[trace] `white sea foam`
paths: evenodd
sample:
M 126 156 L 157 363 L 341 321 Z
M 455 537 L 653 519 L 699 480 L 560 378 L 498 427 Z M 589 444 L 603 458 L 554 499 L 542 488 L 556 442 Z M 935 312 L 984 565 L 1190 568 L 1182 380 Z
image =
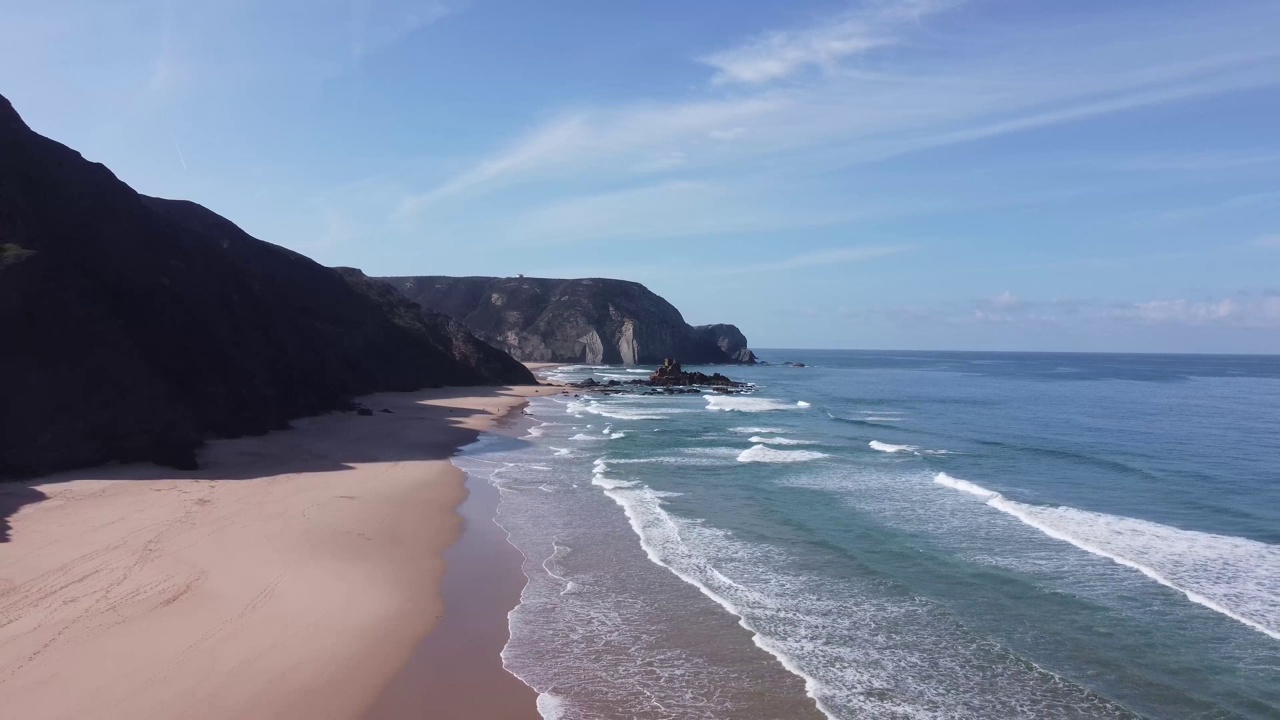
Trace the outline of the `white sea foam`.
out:
M 634 487 L 637 483 L 633 481 L 615 479 L 605 476 L 609 468 L 605 458 L 601 457 L 594 460 L 592 471 L 593 471 L 592 484 L 606 490 L 610 490 Z
M 626 437 L 626 433 L 622 431 L 617 432 L 613 432 L 608 435 L 609 439 L 618 439 Z
M 802 400 L 796 402 L 796 406 L 800 408 L 806 408 L 811 407 L 811 403 Z
M 723 465 L 726 461 L 715 456 L 696 456 L 684 455 L 682 456 L 649 456 L 641 458 L 615 459 L 609 462 L 620 464 L 647 464 L 681 466 L 708 466 Z M 730 458 L 735 457 L 739 452 L 736 448 L 731 450 Z
M 987 500 L 1000 497 L 999 493 L 994 492 L 968 481 L 952 477 L 944 473 L 938 473 L 934 480 L 935 483 L 977 496 Z
M 678 413 L 679 409 L 646 407 L 639 407 L 618 402 L 602 402 L 592 400 L 588 401 L 577 401 L 569 403 L 566 407 L 566 412 L 579 417 L 584 412 L 616 420 L 665 420 L 673 411 Z
M 731 429 L 732 432 L 744 434 L 778 434 L 787 432 L 787 430 L 774 428 L 760 427 L 736 427 Z
M 1014 501 L 974 483 L 939 473 L 933 482 L 980 497 L 985 503 L 1052 537 L 1140 572 L 1150 579 L 1184 594 L 1188 599 L 1280 640 L 1280 546 L 1241 538 L 1180 529 L 1143 520 L 1062 507 L 1035 506 Z
M 797 445 L 808 445 L 817 444 L 816 441 L 795 439 L 783 437 L 768 437 L 755 435 L 749 438 L 749 442 L 759 444 L 782 445 L 792 446 Z
M 566 456 L 571 454 L 571 448 L 564 448 L 549 446 L 552 451 L 554 456 Z
M 749 449 L 742 451 L 737 457 L 738 462 L 777 463 L 785 463 L 804 462 L 827 457 L 825 453 L 803 450 L 780 450 L 763 445 L 754 445 Z
M 917 446 L 907 445 L 898 445 L 881 442 L 882 441 L 873 440 L 868 443 L 869 447 L 880 452 L 891 453 L 915 453 L 919 450 Z
M 763 398 L 720 395 L 709 395 L 705 396 L 707 403 L 707 410 L 720 411 L 758 412 L 788 410 L 796 407 L 781 401 Z
M 638 484 L 634 481 L 622 480 L 610 478 L 600 475 L 595 475 L 591 481 L 593 485 L 609 490 L 632 488 Z
M 559 423 L 547 422 L 542 422 L 540 425 L 529 428 L 527 432 L 527 437 L 539 437 L 545 434 L 545 427 L 557 425 Z
M 543 720 L 563 720 L 565 717 L 566 710 L 565 702 L 559 697 L 550 693 L 540 693 L 537 698 L 536 705 L 537 710 Z
M 869 422 L 897 422 L 901 419 L 899 417 L 881 416 L 866 416 L 862 419 Z
M 569 438 L 571 440 L 578 441 L 595 440 L 602 439 L 598 436 L 594 435 L 589 435 L 585 433 L 579 433 Z
M 774 656 L 785 668 L 805 681 L 807 694 L 814 698 L 827 716 L 831 716 L 818 700 L 820 685 L 817 679 L 807 674 L 773 642 L 756 631 L 747 619 L 747 612 L 730 599 L 731 590 L 744 591 L 743 587 L 725 577 L 682 540 L 681 528 L 676 519 L 662 508 L 661 495 L 646 487 L 634 489 L 605 490 L 605 494 L 615 501 L 623 510 L 645 553 L 652 562 L 667 569 L 684 581 L 690 584 L 739 619 L 739 624 L 752 633 L 753 642 L 759 647 Z M 762 604 L 770 604 L 769 599 L 754 593 L 745 593 Z
M 661 494 L 639 483 L 622 486 L 630 460 L 601 456 L 591 469 L 601 480 L 589 497 L 619 504 L 649 561 L 666 569 L 736 616 L 758 645 L 804 681 L 806 691 L 828 717 L 1055 717 L 1062 704 L 1037 704 L 1021 690 L 1051 687 L 1044 696 L 1057 703 L 1056 685 L 1017 660 L 989 652 L 927 603 L 905 602 L 897 594 L 881 599 L 873 588 L 790 572 L 798 563 L 779 548 L 737 540 L 728 531 L 668 512 Z M 508 616 L 511 639 L 502 654 L 504 665 L 526 683 L 544 691 L 537 700 L 540 715 L 560 720 L 601 715 L 577 706 L 578 698 L 605 692 L 619 716 L 723 717 L 731 706 L 725 701 L 741 692 L 732 668 L 703 663 L 698 655 L 660 641 L 666 607 L 637 609 L 633 599 L 664 596 L 626 591 L 624 582 L 616 595 L 593 582 L 581 559 L 571 572 L 561 561 L 569 549 L 556 538 L 599 539 L 608 531 L 594 526 L 601 515 L 560 514 L 578 506 L 569 481 L 557 481 L 561 495 L 526 493 L 505 497 L 500 523 L 525 554 L 528 583 L 521 604 Z M 583 642 L 636 661 L 626 666 L 582 660 Z M 461 459 L 485 468 L 503 457 L 490 454 Z M 940 496 L 942 506 L 958 502 L 925 486 L 918 488 L 924 494 Z M 689 457 L 675 459 L 724 463 L 724 459 Z M 1090 707 L 1089 717 L 1114 717 Z M 911 649 L 931 648 L 924 658 Z
M 681 449 L 681 453 L 689 455 L 717 457 L 735 457 L 741 452 L 740 448 L 728 447 L 716 447 L 694 447 Z

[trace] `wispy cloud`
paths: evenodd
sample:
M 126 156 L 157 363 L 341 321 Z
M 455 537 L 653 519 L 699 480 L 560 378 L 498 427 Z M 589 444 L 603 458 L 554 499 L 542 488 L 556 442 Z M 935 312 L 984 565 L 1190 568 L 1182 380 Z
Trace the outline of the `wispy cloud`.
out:
M 1021 306 L 1022 302 L 1018 296 L 1007 290 L 1005 290 L 987 301 L 992 307 L 1003 310 L 1009 310 L 1017 308 Z
M 415 32 L 436 22 L 456 12 L 457 8 L 452 4 L 438 0 L 397 0 L 378 2 L 374 0 L 350 0 L 350 54 L 352 59 L 358 62 L 373 53 L 400 42 Z
M 401 216 L 414 215 L 437 201 L 471 190 L 520 177 L 535 177 L 578 172 L 592 168 L 633 167 L 658 152 L 680 152 L 679 143 L 693 136 L 707 136 L 726 127 L 739 127 L 742 122 L 769 114 L 779 107 L 779 101 L 764 96 L 742 100 L 722 100 L 680 104 L 645 104 L 614 110 L 582 111 L 564 114 L 538 127 L 501 152 L 428 192 L 406 198 L 397 209 Z
M 1244 209 L 1273 204 L 1280 200 L 1280 190 L 1253 192 L 1235 195 L 1196 206 L 1192 206 L 1160 214 L 1155 219 L 1160 221 L 1175 222 L 1225 212 L 1236 212 Z
M 1213 298 L 1201 300 L 1177 299 L 1150 300 L 1117 309 L 1116 315 L 1123 318 L 1133 318 L 1148 324 L 1160 325 L 1263 327 L 1280 327 L 1280 295 L 1268 295 L 1259 296 L 1243 295 L 1239 297 Z
M 626 172 L 639 167 L 686 177 L 737 176 L 752 170 L 805 177 L 914 152 L 1003 136 L 1186 99 L 1280 82 L 1280 53 L 1260 26 L 1280 19 L 1280 9 L 1258 5 L 1234 6 L 1207 24 L 1196 12 L 1156 15 L 1122 13 L 1085 26 L 982 29 L 962 40 L 932 35 L 912 39 L 910 60 L 891 72 L 854 71 L 843 62 L 874 38 L 895 38 L 957 3 L 941 2 L 878 2 L 828 19 L 809 28 L 768 34 L 705 58 L 721 83 L 688 99 L 660 102 L 648 100 L 561 112 L 495 154 L 426 191 L 402 199 L 398 214 L 413 217 L 443 199 L 504 189 L 527 181 L 598 184 L 620 182 Z M 828 66 L 829 72 L 801 86 L 770 83 L 812 66 Z M 680 158 L 680 162 L 654 163 L 658 157 Z
M 968 307 L 953 305 L 934 308 L 931 316 L 934 321 L 948 323 L 1046 324 L 1063 325 L 1071 322 L 1110 326 L 1116 328 L 1137 325 L 1157 326 L 1263 328 L 1280 327 L 1280 295 L 1273 292 L 1254 293 L 1241 292 L 1231 295 L 1193 299 L 1183 298 L 1165 299 L 1161 298 L 1126 302 L 1109 302 L 1081 299 L 1067 299 L 1026 301 L 1006 293 L 974 302 Z
M 1256 238 L 1253 242 L 1254 245 L 1259 247 L 1280 248 L 1280 233 L 1276 234 L 1268 235 Z
M 707 55 L 700 60 L 716 70 L 711 82 L 718 84 L 758 84 L 785 79 L 808 67 L 816 67 L 833 73 L 847 57 L 896 43 L 904 29 L 924 17 L 959 4 L 959 0 L 879 0 L 801 29 L 773 31 L 750 39 L 740 45 Z
M 752 274 L 772 272 L 782 272 L 800 269 L 846 265 L 878 259 L 905 252 L 910 248 L 903 246 L 867 246 L 830 249 L 793 255 L 765 262 L 713 268 L 707 271 L 711 274 Z
M 1108 158 L 1100 163 L 1105 169 L 1140 172 L 1175 172 L 1182 171 L 1198 173 L 1218 171 L 1234 171 L 1252 168 L 1263 168 L 1269 166 L 1280 166 L 1280 152 L 1267 149 L 1259 149 L 1251 152 L 1237 151 L 1211 153 L 1207 152 L 1153 154 L 1124 159 Z
M 576 196 L 547 203 L 502 221 L 504 229 L 495 234 L 514 245 L 544 246 L 631 239 L 657 240 L 831 225 L 848 221 L 853 215 L 830 215 L 781 211 L 762 202 L 757 194 L 744 196 L 721 184 L 699 181 L 669 180 L 657 183 L 608 192 Z

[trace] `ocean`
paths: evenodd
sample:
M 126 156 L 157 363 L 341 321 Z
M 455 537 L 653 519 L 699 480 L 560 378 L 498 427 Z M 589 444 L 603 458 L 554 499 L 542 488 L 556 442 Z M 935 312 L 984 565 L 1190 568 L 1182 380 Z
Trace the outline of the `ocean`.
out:
M 528 584 L 509 618 L 511 637 L 502 656 L 507 669 L 539 692 L 540 713 L 555 718 L 1280 718 L 1280 357 L 775 350 L 760 352 L 773 365 L 719 369 L 756 387 L 745 395 L 563 395 L 533 400 L 516 436 L 486 435 L 454 459 L 468 474 L 502 491 L 497 520 L 523 555 Z M 563 381 L 644 378 L 652 368 L 564 366 L 548 376 Z

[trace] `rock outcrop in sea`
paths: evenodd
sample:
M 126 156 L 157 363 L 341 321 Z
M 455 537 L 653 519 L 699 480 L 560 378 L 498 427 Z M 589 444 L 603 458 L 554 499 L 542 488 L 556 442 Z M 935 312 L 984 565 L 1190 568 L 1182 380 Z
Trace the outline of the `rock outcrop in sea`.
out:
M 646 383 L 650 386 L 660 387 L 693 386 L 707 386 L 725 388 L 745 387 L 745 383 L 734 381 L 718 372 L 710 375 L 701 372 L 683 370 L 679 362 L 668 358 L 653 372 Z
M 418 276 L 381 278 L 424 307 L 455 317 L 482 339 L 522 361 L 603 364 L 657 364 L 667 357 L 678 357 L 687 362 L 700 364 L 751 363 L 756 360 L 739 328 L 725 324 L 691 327 L 673 305 L 637 282 L 596 278 L 572 279 Z
M 534 383 L 531 373 L 512 358 L 475 338 L 460 324 L 436 312 L 426 312 L 394 290 L 352 269 L 328 269 L 297 253 L 255 239 L 224 218 L 194 203 L 140 196 L 102 165 L 30 130 L 7 100 L 0 96 L 0 476 L 29 476 L 112 461 L 153 461 L 186 469 L 195 466 L 195 451 L 205 437 L 256 434 L 287 426 L 290 419 L 346 406 L 351 397 L 378 391 L 411 390 L 433 385 Z
M 651 389 L 642 394 L 656 394 L 656 388 L 667 394 L 696 394 L 702 392 L 699 388 L 708 386 L 713 392 L 726 393 L 746 392 L 750 387 L 748 383 L 735 381 L 718 372 L 709 375 L 698 371 L 685 371 L 678 361 L 668 358 L 646 379 L 634 379 L 624 382 L 613 379 L 603 383 L 591 378 L 570 385 L 570 387 L 607 393 L 622 393 L 637 390 L 642 387 Z

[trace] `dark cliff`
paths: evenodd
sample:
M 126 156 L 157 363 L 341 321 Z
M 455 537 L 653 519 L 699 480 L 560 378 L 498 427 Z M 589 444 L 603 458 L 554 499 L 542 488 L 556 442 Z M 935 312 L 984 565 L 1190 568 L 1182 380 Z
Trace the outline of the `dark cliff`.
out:
M 750 356 L 745 337 L 733 325 L 690 327 L 673 305 L 636 282 L 608 279 L 572 279 L 421 276 L 380 278 L 423 306 L 458 319 L 480 338 L 526 362 L 574 362 L 620 364 L 657 364 L 669 357 L 688 363 L 737 363 Z
M 375 391 L 411 390 L 430 385 L 533 383 L 532 375 L 514 360 L 473 337 L 448 317 L 426 311 L 355 270 L 326 268 L 301 255 L 252 238 L 229 221 L 196 204 L 138 195 L 103 166 L 29 130 L 6 99 L 0 96 L 0 476 L 24 476 L 112 461 L 149 460 L 182 467 L 194 466 L 194 452 L 204 437 L 253 434 L 287 426 L 288 419 L 338 408 L 351 397 Z

